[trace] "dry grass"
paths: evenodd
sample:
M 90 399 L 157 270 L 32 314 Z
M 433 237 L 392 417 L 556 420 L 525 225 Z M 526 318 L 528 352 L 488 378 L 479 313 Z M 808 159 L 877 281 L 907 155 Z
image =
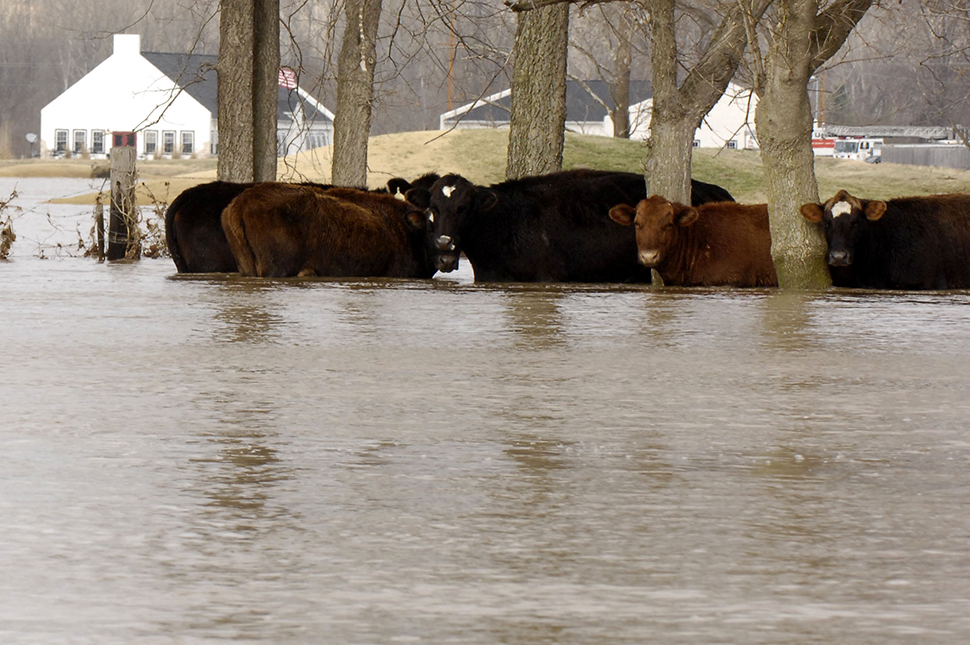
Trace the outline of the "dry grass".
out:
M 429 172 L 456 172 L 477 183 L 487 184 L 503 180 L 506 162 L 507 130 L 462 130 L 453 132 L 423 131 L 379 136 L 372 139 L 369 151 L 369 186 L 378 187 L 394 176 L 413 178 Z M 888 198 L 899 196 L 953 192 L 970 192 L 970 171 L 887 164 L 871 164 L 822 158 L 817 160 L 816 170 L 821 198 L 826 198 L 843 188 L 861 197 Z M 694 178 L 724 186 L 741 202 L 756 203 L 765 201 L 760 155 L 755 151 L 702 149 L 694 152 Z M 153 203 L 149 195 L 153 194 L 156 202 L 168 202 L 186 188 L 216 179 L 216 161 L 212 159 L 138 161 L 139 187 L 138 200 L 141 204 Z M 642 172 L 644 151 L 643 143 L 567 133 L 563 167 L 585 167 Z M 56 176 L 89 177 L 96 161 L 70 160 L 0 161 L 0 176 Z M 321 148 L 279 161 L 280 180 L 329 182 L 330 176 L 331 149 Z M 71 203 L 93 204 L 96 194 L 71 199 Z

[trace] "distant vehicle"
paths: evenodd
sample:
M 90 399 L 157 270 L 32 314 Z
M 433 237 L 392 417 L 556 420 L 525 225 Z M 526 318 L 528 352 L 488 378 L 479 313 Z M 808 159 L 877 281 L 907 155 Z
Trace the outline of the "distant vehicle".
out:
M 834 155 L 836 158 L 863 161 L 871 163 L 878 163 L 881 159 L 884 140 L 880 138 L 848 138 L 846 139 L 836 139 L 834 147 Z
M 815 156 L 834 156 L 835 150 L 836 139 L 813 134 L 812 145 Z

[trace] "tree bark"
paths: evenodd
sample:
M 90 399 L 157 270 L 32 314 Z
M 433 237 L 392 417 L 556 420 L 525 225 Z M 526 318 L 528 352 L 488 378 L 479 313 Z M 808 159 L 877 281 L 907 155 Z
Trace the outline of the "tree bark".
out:
M 277 90 L 280 59 L 279 34 L 279 0 L 220 0 L 220 46 L 218 64 L 218 178 L 224 181 L 243 182 L 276 180 L 277 148 L 276 144 Z
M 382 6 L 381 0 L 346 0 L 346 23 L 338 59 L 337 100 L 334 121 L 334 136 L 332 170 L 332 182 L 337 185 L 355 187 L 367 185 L 367 158 L 372 112 L 374 75 L 376 64 L 376 42 Z
M 613 124 L 613 136 L 617 138 L 624 138 L 629 139 L 631 135 L 631 127 L 629 115 L 630 101 L 630 91 L 632 56 L 632 41 L 635 26 L 632 7 L 625 7 L 621 10 L 617 32 L 618 43 L 614 57 L 612 74 L 611 91 L 614 106 L 610 114 Z
M 776 19 L 771 25 L 770 45 L 755 84 L 760 96 L 755 119 L 765 179 L 772 239 L 772 252 L 781 288 L 794 289 L 824 288 L 832 283 L 824 261 L 825 243 L 822 231 L 802 218 L 799 211 L 801 204 L 819 201 L 811 142 L 812 116 L 807 87 L 812 73 L 837 51 L 871 4 L 872 0 L 845 0 L 832 6 L 819 16 L 818 0 L 780 0 L 776 6 Z
M 517 28 L 514 52 L 508 158 L 506 176 L 510 179 L 558 171 L 562 168 L 566 111 L 566 72 L 569 7 L 567 3 L 517 14 Z
M 678 55 L 675 31 L 675 0 L 651 0 L 651 6 L 653 43 L 651 55 L 653 98 L 651 118 L 651 135 L 649 140 L 646 164 L 646 178 L 648 194 L 659 194 L 671 201 L 689 204 L 692 146 L 693 134 L 696 126 L 692 127 L 690 116 L 681 99 L 677 81 Z

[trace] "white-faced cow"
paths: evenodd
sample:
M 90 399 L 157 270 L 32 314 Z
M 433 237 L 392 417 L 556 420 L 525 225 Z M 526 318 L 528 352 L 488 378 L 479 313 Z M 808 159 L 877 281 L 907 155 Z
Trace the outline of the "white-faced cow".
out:
M 217 181 L 191 187 L 179 194 L 166 211 L 166 242 L 178 272 L 187 273 L 236 272 L 237 268 L 236 262 L 225 236 L 221 222 L 222 211 L 236 197 L 256 184 Z M 428 188 L 440 177 L 436 174 L 428 174 L 417 179 L 412 183 L 399 177 L 388 180 L 388 187 L 379 189 L 375 192 L 403 193 L 412 186 Z M 331 189 L 331 185 L 306 183 L 302 185 Z
M 693 207 L 669 201 L 659 195 L 640 201 L 636 208 L 624 204 L 615 206 L 610 212 L 611 219 L 625 226 L 634 225 L 640 263 L 657 271 L 667 286 L 718 286 L 759 287 L 778 286 L 778 281 L 771 255 L 771 239 L 766 205 L 745 205 L 729 202 L 704 204 Z
M 828 247 L 826 258 L 834 286 L 877 289 L 970 289 L 970 195 L 956 194 L 898 198 L 885 201 L 859 199 L 842 190 L 823 204 L 808 203 L 801 207 L 801 213 L 808 221 L 822 224 Z
M 431 278 L 435 272 L 429 222 L 424 211 L 390 195 L 344 188 L 323 189 L 312 186 L 265 183 L 249 188 L 232 201 L 222 213 L 222 224 L 241 275 L 265 277 L 309 276 L 352 277 L 378 276 L 412 278 Z
M 464 253 L 473 268 L 476 281 L 523 282 L 650 282 L 650 272 L 638 263 L 635 240 L 629 232 L 615 225 L 609 218 L 609 208 L 620 203 L 635 204 L 645 197 L 645 179 L 640 174 L 590 170 L 573 170 L 509 181 L 485 187 L 476 185 L 459 175 L 445 175 L 428 190 L 415 189 L 407 193 L 407 200 L 430 211 L 438 254 L 437 267 L 442 273 L 457 269 L 460 254 Z M 719 187 L 694 181 L 693 199 L 700 202 L 731 200 L 731 195 Z

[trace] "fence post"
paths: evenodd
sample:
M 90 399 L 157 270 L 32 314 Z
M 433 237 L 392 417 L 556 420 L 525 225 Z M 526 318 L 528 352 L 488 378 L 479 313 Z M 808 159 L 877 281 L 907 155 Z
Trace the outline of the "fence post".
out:
M 102 197 L 102 193 L 99 193 L 96 199 L 95 212 L 95 218 L 96 240 L 98 261 L 102 263 L 105 259 L 105 231 L 103 207 Z
M 137 259 L 140 254 L 140 244 L 138 226 L 135 208 L 135 169 L 136 149 L 132 147 L 113 147 L 110 152 L 111 164 L 110 174 L 111 192 L 107 257 L 109 261 L 125 259 Z

